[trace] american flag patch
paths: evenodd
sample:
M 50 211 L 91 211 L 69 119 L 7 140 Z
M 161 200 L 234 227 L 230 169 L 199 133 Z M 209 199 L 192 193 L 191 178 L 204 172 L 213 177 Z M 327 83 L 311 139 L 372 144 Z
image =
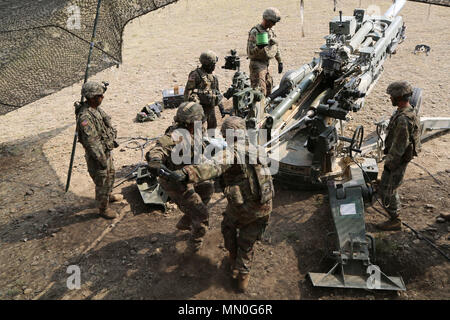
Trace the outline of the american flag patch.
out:
M 82 126 L 86 126 L 88 123 L 87 119 L 86 121 L 85 119 L 81 124 Z

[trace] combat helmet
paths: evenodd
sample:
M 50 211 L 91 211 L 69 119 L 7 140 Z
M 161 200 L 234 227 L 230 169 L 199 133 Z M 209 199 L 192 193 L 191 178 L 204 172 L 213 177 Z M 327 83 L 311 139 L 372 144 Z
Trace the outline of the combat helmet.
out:
M 200 121 L 204 122 L 206 119 L 202 106 L 200 104 L 193 102 L 183 102 L 178 108 L 175 116 L 174 117 L 174 121 L 180 124 L 185 125 L 193 124 L 196 121 Z
M 272 7 L 268 7 L 263 13 L 263 19 L 276 23 L 280 21 L 281 20 L 281 16 L 280 11 L 276 8 Z
M 222 124 L 221 128 L 221 132 L 224 137 L 226 136 L 226 131 L 227 129 L 240 130 L 245 130 L 246 128 L 245 120 L 243 118 L 235 116 L 231 116 L 227 118 L 226 118 Z
M 413 89 L 411 85 L 406 81 L 398 81 L 391 83 L 387 88 L 386 93 L 388 94 L 394 98 L 401 98 L 408 99 L 413 93 Z
M 89 81 L 85 83 L 82 85 L 81 95 L 87 98 L 92 98 L 99 95 L 103 95 L 106 90 L 106 89 L 103 85 L 93 81 Z
M 216 64 L 218 60 L 218 56 L 213 51 L 209 50 L 205 52 L 202 52 L 199 59 L 199 60 L 202 65 L 209 65 Z

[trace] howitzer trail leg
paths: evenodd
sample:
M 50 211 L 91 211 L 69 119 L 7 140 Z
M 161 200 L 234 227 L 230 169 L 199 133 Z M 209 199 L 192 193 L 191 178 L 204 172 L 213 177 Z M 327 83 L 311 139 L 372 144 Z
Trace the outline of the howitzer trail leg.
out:
M 337 250 L 332 253 L 336 260 L 335 264 L 328 273 L 308 273 L 309 276 L 314 286 L 329 287 L 370 289 L 383 290 L 405 290 L 405 286 L 401 277 L 395 277 L 387 276 L 381 271 L 379 267 L 374 265 L 370 262 L 369 251 L 369 246 L 374 244 L 368 238 L 365 231 L 363 189 L 365 188 L 365 182 L 362 170 L 356 164 L 349 167 L 351 176 L 347 182 L 337 184 L 331 181 L 328 185 L 329 197 L 332 216 L 336 232 L 337 240 Z

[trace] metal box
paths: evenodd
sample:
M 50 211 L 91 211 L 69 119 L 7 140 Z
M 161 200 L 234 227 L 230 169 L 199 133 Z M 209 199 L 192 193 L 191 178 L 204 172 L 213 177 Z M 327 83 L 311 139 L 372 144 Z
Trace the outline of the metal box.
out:
M 184 87 L 179 87 L 178 89 L 178 93 L 176 93 L 174 88 L 168 89 L 163 90 L 162 95 L 163 93 L 163 99 L 164 107 L 167 108 L 178 108 L 179 105 L 183 102 L 184 102 Z
M 329 25 L 330 29 L 330 34 L 343 35 L 348 36 L 350 37 L 354 35 L 356 30 L 356 20 L 354 16 L 342 16 L 342 21 L 340 21 L 340 17 L 336 17 L 331 20 Z

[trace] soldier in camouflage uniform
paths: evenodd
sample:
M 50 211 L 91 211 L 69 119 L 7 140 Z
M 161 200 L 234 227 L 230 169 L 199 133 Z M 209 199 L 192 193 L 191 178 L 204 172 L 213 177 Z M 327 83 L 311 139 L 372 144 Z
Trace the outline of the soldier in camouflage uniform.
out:
M 159 181 L 162 187 L 167 193 L 170 198 L 176 203 L 184 215 L 177 224 L 176 227 L 181 230 L 192 230 L 191 238 L 188 245 L 188 252 L 191 253 L 198 251 L 202 245 L 203 239 L 208 227 L 209 212 L 207 206 L 214 192 L 214 186 L 211 181 L 207 181 L 197 184 L 180 185 L 163 176 L 159 176 Z M 198 104 L 194 102 L 184 102 L 178 107 L 176 115 L 174 118 L 176 124 L 167 129 L 164 136 L 158 139 L 155 146 L 146 153 L 146 159 L 148 162 L 150 172 L 155 175 L 159 175 L 159 171 L 162 165 L 166 166 L 169 170 L 176 170 L 184 167 L 185 163 L 175 164 L 173 160 L 172 150 L 182 141 L 175 141 L 174 131 L 178 129 L 183 129 L 188 130 L 192 139 L 194 132 L 194 122 L 197 121 L 205 122 L 205 116 L 202 107 Z M 191 147 L 189 156 L 190 163 L 194 163 L 194 143 L 191 143 Z
M 108 219 L 112 219 L 116 217 L 116 212 L 110 209 L 108 203 L 112 201 L 120 200 L 120 195 L 111 195 L 114 182 L 115 174 L 112 152 L 113 148 L 118 146 L 115 140 L 117 136 L 117 132 L 111 123 L 111 118 L 99 107 L 102 102 L 104 93 L 107 88 L 98 83 L 89 81 L 84 84 L 82 88 L 82 96 L 86 98 L 85 102 L 76 105 L 77 128 L 79 141 L 83 146 L 85 150 L 85 156 L 89 173 L 96 186 L 95 191 L 95 198 L 98 205 L 100 215 Z
M 386 154 L 384 168 L 380 184 L 378 190 L 378 194 L 382 201 L 383 205 L 390 216 L 389 220 L 376 226 L 380 229 L 388 231 L 393 230 L 401 230 L 401 221 L 399 217 L 400 203 L 398 192 L 398 188 L 402 183 L 407 166 L 414 156 L 416 156 L 420 150 L 420 122 L 414 109 L 409 103 L 409 99 L 413 92 L 411 85 L 405 81 L 391 83 L 387 88 L 387 92 L 390 96 L 393 105 L 398 107 L 396 111 L 392 116 L 389 123 L 384 152 Z
M 232 266 L 233 278 L 237 278 L 240 291 L 245 291 L 248 285 L 250 269 L 254 254 L 253 249 L 254 243 L 261 238 L 267 226 L 272 208 L 272 201 L 274 189 L 270 172 L 267 167 L 259 162 L 251 164 L 248 145 L 244 148 L 238 147 L 239 143 L 235 143 L 234 147 L 228 155 L 224 152 L 217 155 L 217 164 L 204 164 L 187 166 L 175 172 L 180 181 L 185 181 L 197 183 L 209 179 L 220 177 L 228 203 L 224 216 L 221 227 L 226 249 L 229 251 L 229 255 Z M 245 120 L 239 117 L 231 116 L 222 123 L 222 135 L 225 136 L 227 129 L 240 130 L 245 130 Z M 232 161 L 226 161 L 227 156 L 231 157 Z
M 275 24 L 281 20 L 280 12 L 275 8 L 267 8 L 263 14 L 263 19 L 261 23 L 255 26 L 250 30 L 247 45 L 247 54 L 250 61 L 249 65 L 251 85 L 254 89 L 259 88 L 266 97 L 271 93 L 273 86 L 273 80 L 269 72 L 269 63 L 270 59 L 275 58 L 278 63 L 278 72 L 282 74 L 283 66 L 276 36 L 272 28 Z M 268 32 L 268 44 L 257 45 L 257 35 Z
M 198 103 L 202 106 L 207 119 L 207 129 L 215 129 L 217 126 L 217 120 L 215 114 L 215 106 L 219 106 L 223 117 L 223 107 L 221 104 L 222 95 L 220 94 L 219 85 L 217 77 L 213 74 L 218 58 L 214 52 L 210 50 L 206 52 L 203 52 L 200 56 L 201 67 L 198 67 L 189 74 L 184 93 L 184 101 L 193 101 Z

